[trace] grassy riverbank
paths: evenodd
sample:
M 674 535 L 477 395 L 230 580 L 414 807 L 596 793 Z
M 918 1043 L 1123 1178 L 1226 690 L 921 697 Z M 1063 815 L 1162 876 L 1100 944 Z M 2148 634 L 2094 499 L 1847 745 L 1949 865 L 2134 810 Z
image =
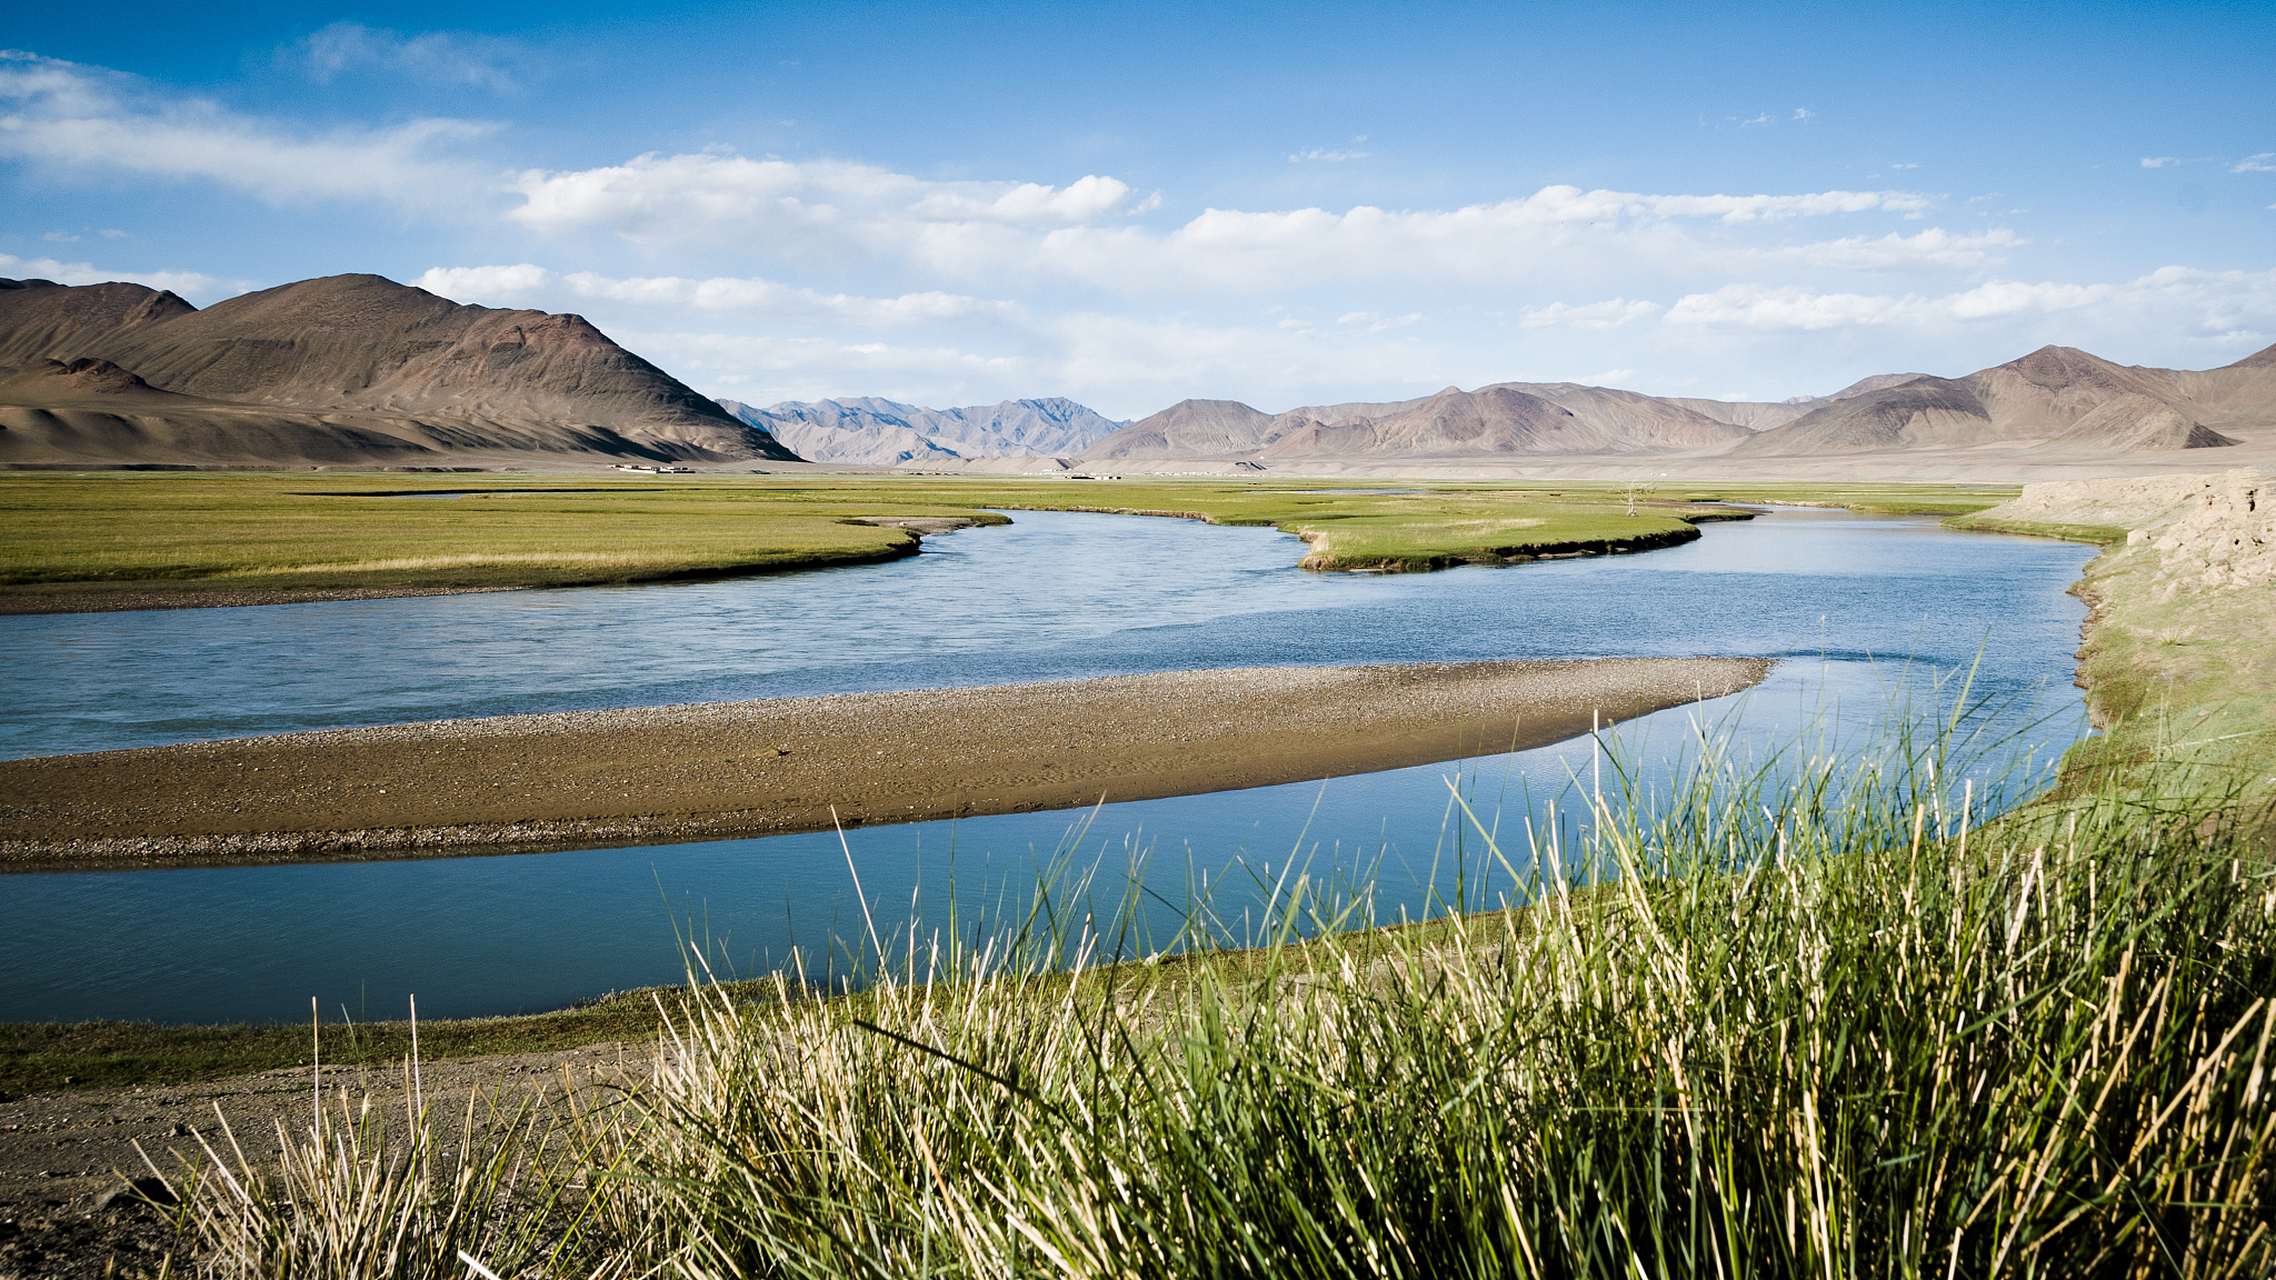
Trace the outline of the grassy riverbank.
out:
M 1066 1276 L 1760 1275 L 2266 1275 L 2276 1264 L 2276 1093 L 2264 1082 L 2276 1016 L 2276 883 L 2216 796 L 2162 788 L 2160 771 L 1987 825 L 1973 803 L 1983 781 L 1948 740 L 1894 734 L 1853 770 L 1697 758 L 1671 796 L 1615 792 L 1559 840 L 1529 849 L 1478 839 L 1507 874 L 1535 871 L 1535 904 L 1398 931 L 1334 934 L 1344 908 L 1292 876 L 1275 897 L 1273 946 L 1163 966 L 1052 972 L 1070 938 L 1035 912 L 921 939 L 885 932 L 872 953 L 891 977 L 855 1001 L 696 988 L 655 1066 L 630 1079 L 623 1107 L 553 1119 L 557 1157 L 532 1159 L 528 1123 L 464 1130 L 444 1118 L 309 1135 L 274 1178 L 199 1181 L 189 1221 L 236 1275 L 381 1275 L 355 1258 L 376 1231 L 448 1263 L 462 1250 L 499 1275 Z M 383 1221 L 345 1214 L 369 1203 L 396 1206 Z M 520 1170 L 509 1196 L 483 1171 Z M 1221 936 L 1202 911 L 1193 938 Z M 1107 920 L 1093 957 L 1119 941 Z
M 2265 830 L 2276 830 L 2276 773 L 2268 757 L 2276 742 L 2276 633 L 2266 621 L 2276 615 L 2276 587 L 2265 479 L 2245 469 L 2217 474 L 2040 485 L 2015 503 L 1947 520 L 1955 527 L 2029 533 L 2099 543 L 2103 548 L 2074 590 L 2093 609 L 2079 658 L 2079 679 L 2100 735 L 2076 746 L 2066 762 L 2069 789 L 2092 789 L 2108 777 L 2153 770 L 2168 778 L 2189 778 L 2207 794 L 2227 794 Z
M 866 518 L 999 520 L 987 508 L 1106 511 L 1185 516 L 1222 524 L 1277 527 L 1308 540 L 1307 568 L 1417 570 L 1540 555 L 1650 548 L 1695 537 L 1694 522 L 1734 515 L 1671 491 L 1626 496 L 1612 483 L 1432 486 L 1410 493 L 1345 492 L 1300 482 L 1132 481 L 757 476 L 571 480 L 284 473 L 0 473 L 0 608 L 110 607 L 110 603 L 248 603 L 325 592 L 387 593 L 665 581 L 873 562 L 915 552 L 916 533 L 864 522 Z M 1941 487 L 1776 485 L 1700 494 L 1735 501 L 1794 501 L 1927 513 L 1987 505 L 2006 493 Z

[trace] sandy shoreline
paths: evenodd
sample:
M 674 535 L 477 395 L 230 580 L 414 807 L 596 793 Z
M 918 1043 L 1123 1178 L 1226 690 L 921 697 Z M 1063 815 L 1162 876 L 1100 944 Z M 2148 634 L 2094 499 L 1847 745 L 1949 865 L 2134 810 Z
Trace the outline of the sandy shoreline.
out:
M 1768 672 L 1769 659 L 1685 658 L 1188 671 L 1065 682 L 439 721 L 0 762 L 0 866 L 12 870 L 100 866 L 222 864 L 451 855 L 716 839 L 829 829 L 832 806 L 847 825 L 1035 811 L 1311 780 L 1545 745 L 1587 731 L 1593 714 L 1609 722 L 1746 688 Z

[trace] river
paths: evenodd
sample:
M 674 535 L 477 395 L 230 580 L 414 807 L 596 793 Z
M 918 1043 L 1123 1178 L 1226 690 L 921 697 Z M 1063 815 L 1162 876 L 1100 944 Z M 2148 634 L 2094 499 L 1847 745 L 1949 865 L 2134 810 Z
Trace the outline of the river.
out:
M 1280 532 L 1135 517 L 1016 512 L 1014 525 L 927 539 L 924 555 L 888 564 L 721 582 L 219 609 L 0 618 L 12 660 L 0 671 L 0 754 L 16 757 L 412 719 L 1035 680 L 1205 667 L 1630 655 L 1777 655 L 1785 659 L 1755 692 L 1623 725 L 1620 740 L 1639 758 L 1675 747 L 1698 721 L 1765 744 L 1806 724 L 1870 723 L 1900 685 L 1915 696 L 1966 679 L 2028 733 L 2013 746 L 2043 759 L 2085 731 L 2070 662 L 2084 608 L 2065 592 L 2093 548 L 2044 540 L 1955 533 L 1929 520 L 1784 509 L 1751 522 L 1707 525 L 1700 541 L 1642 555 L 1411 575 L 1310 575 L 1292 568 L 1303 548 Z M 1444 902 L 1478 842 L 1451 838 L 1444 765 L 1311 784 L 848 833 L 640 848 L 390 862 L 19 875 L 0 881 L 11 925 L 0 937 L 0 1020 L 272 1021 L 305 1016 L 312 995 L 332 1017 L 400 1017 L 409 992 L 432 1017 L 533 1011 L 681 975 L 680 936 L 693 932 L 720 967 L 747 975 L 779 964 L 796 945 L 817 969 L 829 965 L 830 939 L 866 935 L 856 873 L 880 928 L 940 926 L 951 880 L 967 922 L 981 903 L 1026 903 L 1040 864 L 1100 868 L 1091 900 L 1110 910 L 1137 854 L 1156 893 L 1171 900 L 1207 873 L 1233 929 L 1251 884 L 1302 866 L 1373 872 L 1379 919 Z M 1590 767 L 1586 742 L 1467 763 L 1461 776 L 1483 805 L 1539 806 Z M 1468 869 L 1472 904 L 1494 887 Z

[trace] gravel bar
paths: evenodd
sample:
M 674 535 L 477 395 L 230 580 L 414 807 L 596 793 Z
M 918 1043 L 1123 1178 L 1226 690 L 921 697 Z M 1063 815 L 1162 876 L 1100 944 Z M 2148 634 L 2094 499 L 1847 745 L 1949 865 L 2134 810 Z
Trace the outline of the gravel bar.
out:
M 1770 659 L 1614 659 L 1183 671 L 1074 681 L 432 721 L 0 762 L 0 869 L 216 864 L 433 856 L 723 839 L 871 824 L 1043 810 L 1306 781 L 1541 746 L 1587 732 L 1593 716 L 1609 722 L 1745 689 L 1768 673 Z

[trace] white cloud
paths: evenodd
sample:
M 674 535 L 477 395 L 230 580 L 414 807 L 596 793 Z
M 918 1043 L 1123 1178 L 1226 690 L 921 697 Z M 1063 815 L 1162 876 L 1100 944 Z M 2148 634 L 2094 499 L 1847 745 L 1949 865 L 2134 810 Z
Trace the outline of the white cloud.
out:
M 1615 328 L 1650 317 L 1662 310 L 1660 305 L 1650 301 L 1617 298 L 1592 304 L 1572 305 L 1560 302 L 1525 310 L 1517 323 L 1528 329 L 1565 328 L 1600 330 Z
M 522 87 L 514 67 L 528 59 L 518 43 L 494 38 L 431 33 L 406 38 L 388 30 L 373 29 L 349 22 L 335 22 L 288 47 L 288 55 L 311 79 L 327 85 L 343 73 L 370 68 L 431 83 L 481 88 L 505 94 Z
M 1816 117 L 1816 113 L 1804 108 L 1797 107 L 1793 111 L 1790 119 L 1794 121 L 1805 121 Z
M 1354 311 L 1339 315 L 1336 322 L 1339 326 L 1364 326 L 1364 332 L 1375 333 L 1394 329 L 1411 327 L 1425 322 L 1425 316 L 1419 312 L 1408 313 L 1397 317 L 1385 318 L 1374 312 Z
M 978 197 L 963 188 L 933 190 L 910 206 L 910 212 L 921 218 L 938 221 L 985 221 L 1041 225 L 1072 225 L 1113 213 L 1128 197 L 1131 188 L 1117 179 L 1090 175 L 1061 188 L 1026 182 L 988 198 L 994 192 L 985 186 Z
M 68 234 L 60 231 L 50 231 L 42 235 L 42 240 L 53 243 L 69 243 L 76 242 L 81 238 L 77 235 Z
M 2276 152 L 2268 152 L 2254 155 L 2246 158 L 2232 167 L 2231 172 L 2235 173 L 2252 172 L 2276 172 Z
M 2003 251 L 2029 243 L 2005 229 L 1993 229 L 1977 235 L 1954 234 L 1932 227 L 1909 237 L 1893 233 L 1878 238 L 1854 237 L 1763 251 L 1754 255 L 1764 260 L 1793 263 L 1812 267 L 1859 271 L 1900 271 L 1927 268 L 1968 268 L 2004 263 Z
M 2067 316 L 2092 327 L 2114 331 L 2165 331 L 2252 341 L 2276 330 L 2276 272 L 2208 271 L 2171 265 L 2124 284 L 2084 284 L 1995 280 L 1944 295 L 1821 293 L 1799 286 L 1728 285 L 1711 293 L 1687 294 L 1670 307 L 1664 320 L 1668 325 L 1750 331 L 1819 331 L 1868 326 L 1900 326 L 1936 330 L 1956 324 Z
M 741 243 L 757 237 L 780 241 L 783 250 L 826 253 L 889 250 L 924 253 L 928 244 L 942 237 L 1020 242 L 1013 228 L 1060 228 L 1106 216 L 1126 201 L 1131 189 L 1115 178 L 1090 175 L 1064 186 L 1001 182 L 930 182 L 869 165 L 840 161 L 798 162 L 716 154 L 647 155 L 617 165 L 576 171 L 527 170 L 512 183 L 525 202 L 507 216 L 541 232 L 597 226 L 639 243 Z
M 429 269 L 412 283 L 431 292 L 462 302 L 511 306 L 556 306 L 601 301 L 676 311 L 692 311 L 801 326 L 856 327 L 892 327 L 982 319 L 1017 320 L 1021 312 L 1015 304 L 939 292 L 910 293 L 887 299 L 823 293 L 754 277 L 645 277 L 613 278 L 592 272 L 558 273 L 527 264 Z
M 1293 153 L 1288 156 L 1288 161 L 1292 163 L 1305 162 L 1342 162 L 1368 158 L 1371 153 L 1363 151 L 1353 151 L 1316 148 L 1310 148 Z
M 848 161 L 795 161 L 714 154 L 649 155 L 591 170 L 527 171 L 512 183 L 524 200 L 508 217 L 545 233 L 597 228 L 650 247 L 760 247 L 780 259 L 806 266 L 888 258 L 944 275 L 1000 281 L 1056 278 L 1139 292 L 1279 289 L 1332 280 L 1377 279 L 1472 281 L 1529 276 L 1562 269 L 1577 256 L 1609 263 L 1736 260 L 1745 246 L 1719 241 L 1704 229 L 1765 227 L 1794 220 L 1872 213 L 1918 214 L 1935 207 L 1936 197 L 1907 191 L 1837 191 L 1791 194 L 1650 194 L 1553 186 L 1519 198 L 1455 209 L 1205 210 L 1169 232 L 1156 231 L 1124 221 L 1157 202 L 1126 208 L 1131 190 L 1119 179 L 1092 174 L 1061 187 L 1036 183 L 936 182 Z M 1900 260 L 1948 263 L 1957 255 L 1988 263 L 1990 249 L 2011 241 L 1936 235 L 1839 242 L 1825 255 L 1870 258 L 1879 270 Z
M 225 282 L 203 273 L 178 271 L 120 271 L 99 269 L 89 262 L 66 263 L 52 258 L 23 259 L 0 252 L 0 273 L 17 278 L 42 278 L 68 285 L 86 285 L 113 282 L 139 283 L 154 289 L 169 290 L 192 300 L 222 298 L 254 287 L 250 281 Z
M 2163 157 L 2145 157 L 2140 160 L 2140 167 L 2147 169 L 2154 169 L 2178 165 L 2185 162 L 2175 157 L 2165 156 Z
M 491 184 L 477 169 L 435 154 L 442 146 L 483 136 L 495 126 L 453 119 L 422 119 L 383 129 L 342 129 L 297 135 L 201 100 L 155 98 L 129 77 L 21 52 L 0 52 L 0 156 L 63 170 L 113 169 L 151 177 L 212 180 L 276 202 L 345 197 L 447 209 L 480 198 Z

